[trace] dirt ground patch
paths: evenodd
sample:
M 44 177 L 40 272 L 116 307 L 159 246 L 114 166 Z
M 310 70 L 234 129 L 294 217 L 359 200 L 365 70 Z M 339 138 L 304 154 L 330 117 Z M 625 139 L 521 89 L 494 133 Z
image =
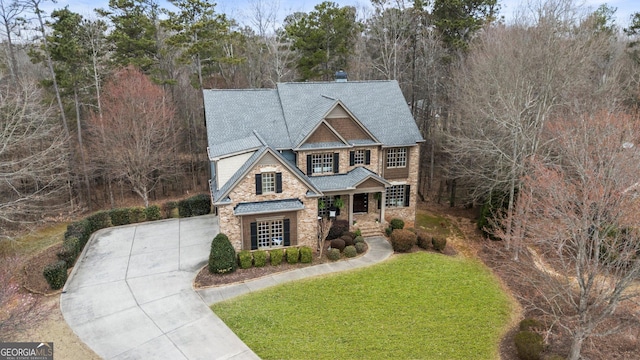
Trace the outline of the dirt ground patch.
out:
M 43 270 L 46 265 L 58 261 L 58 258 L 56 254 L 62 247 L 63 244 L 59 243 L 48 248 L 36 255 L 28 259 L 25 264 L 23 270 L 23 285 L 26 289 L 35 294 L 48 295 L 60 292 L 60 290 L 52 290 L 43 275 Z

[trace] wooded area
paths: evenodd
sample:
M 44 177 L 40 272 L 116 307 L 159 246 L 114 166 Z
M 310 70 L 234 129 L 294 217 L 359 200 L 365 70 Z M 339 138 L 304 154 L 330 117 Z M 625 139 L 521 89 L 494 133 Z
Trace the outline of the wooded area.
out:
M 570 358 L 577 359 L 583 341 L 597 332 L 600 321 L 589 314 L 616 311 L 606 306 L 627 299 L 629 281 L 640 273 L 635 199 L 639 141 L 637 107 L 640 100 L 640 13 L 635 13 L 626 29 L 615 25 L 615 9 L 604 5 L 595 10 L 582 7 L 574 0 L 552 0 L 524 3 L 519 13 L 507 22 L 499 17 L 500 3 L 496 0 L 371 0 L 371 5 L 357 9 L 323 1 L 308 13 L 297 12 L 278 20 L 276 1 L 252 0 L 246 24 L 216 12 L 215 5 L 203 0 L 169 0 L 176 10 L 163 9 L 153 0 L 110 0 L 109 7 L 88 18 L 63 7 L 47 15 L 41 9 L 44 0 L 0 0 L 0 31 L 2 38 L 0 97 L 0 238 L 8 238 L 23 224 L 60 215 L 123 205 L 134 196 L 145 206 L 156 199 L 207 191 L 208 167 L 201 88 L 266 88 L 285 81 L 329 81 L 337 70 L 346 69 L 350 80 L 397 80 L 426 142 L 422 144 L 419 193 L 423 198 L 456 206 L 485 205 L 485 214 L 499 218 L 483 230 L 502 240 L 515 259 L 530 257 L 529 244 L 559 249 L 544 255 L 555 263 L 567 265 L 565 279 L 555 288 L 547 281 L 547 294 L 577 280 L 583 299 L 566 293 L 565 304 L 575 305 L 572 321 L 566 326 L 574 338 Z M 603 294 L 593 280 L 604 274 L 621 279 L 613 293 Z M 551 302 L 545 311 L 557 315 Z M 551 237 L 549 233 L 578 235 Z

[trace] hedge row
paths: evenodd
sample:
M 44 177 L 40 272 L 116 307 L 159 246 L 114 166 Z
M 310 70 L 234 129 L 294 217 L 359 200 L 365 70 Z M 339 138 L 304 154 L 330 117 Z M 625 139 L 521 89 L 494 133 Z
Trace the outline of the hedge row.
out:
M 247 269 L 251 267 L 265 267 L 268 261 L 273 266 L 278 266 L 284 261 L 290 264 L 303 263 L 311 263 L 313 259 L 313 250 L 307 246 L 300 247 L 294 247 L 273 249 L 268 251 L 264 250 L 257 250 L 253 251 L 245 250 L 238 252 L 235 265 L 243 269 Z
M 49 264 L 43 269 L 43 274 L 52 289 L 60 289 L 66 281 L 66 269 L 72 267 L 93 232 L 104 228 L 156 220 L 171 217 L 172 208 L 181 207 L 187 210 L 180 211 L 180 217 L 187 217 L 208 214 L 211 208 L 210 196 L 202 194 L 177 202 L 170 202 L 163 204 L 162 208 L 156 205 L 145 208 L 141 207 L 119 208 L 101 211 L 92 214 L 81 220 L 69 224 L 65 233 L 61 250 L 56 254 L 59 261 Z M 57 272 L 60 266 L 60 262 L 64 263 L 65 273 L 64 279 Z

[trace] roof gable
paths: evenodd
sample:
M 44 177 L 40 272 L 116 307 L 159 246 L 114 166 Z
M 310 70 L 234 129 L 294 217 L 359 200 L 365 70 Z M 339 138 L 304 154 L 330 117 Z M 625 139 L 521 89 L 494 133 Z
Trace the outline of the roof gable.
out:
M 296 177 L 312 192 L 316 194 L 321 194 L 321 191 L 299 170 L 293 166 L 276 151 L 268 146 L 264 146 L 253 154 L 236 172 L 214 195 L 214 205 L 228 203 L 228 199 L 226 199 L 231 192 L 255 167 L 276 162 L 288 169 L 290 173 Z
M 368 140 L 375 143 L 379 142 L 366 128 L 346 107 L 342 102 L 338 100 L 330 111 L 324 117 L 326 122 L 342 137 L 350 143 L 354 143 L 350 140 Z

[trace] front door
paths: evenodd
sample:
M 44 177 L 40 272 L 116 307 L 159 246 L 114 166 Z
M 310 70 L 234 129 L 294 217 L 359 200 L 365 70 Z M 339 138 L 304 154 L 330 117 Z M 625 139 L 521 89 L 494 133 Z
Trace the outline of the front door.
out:
M 368 194 L 364 193 L 360 194 L 354 194 L 353 199 L 353 212 L 356 213 L 367 213 L 368 211 Z

